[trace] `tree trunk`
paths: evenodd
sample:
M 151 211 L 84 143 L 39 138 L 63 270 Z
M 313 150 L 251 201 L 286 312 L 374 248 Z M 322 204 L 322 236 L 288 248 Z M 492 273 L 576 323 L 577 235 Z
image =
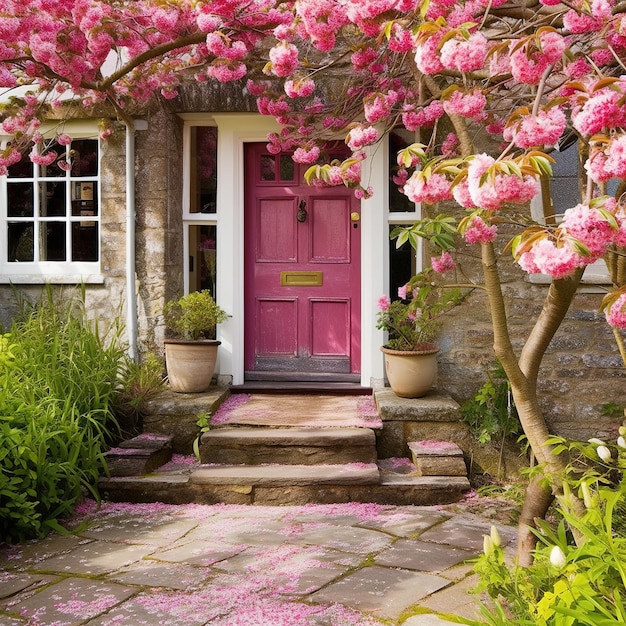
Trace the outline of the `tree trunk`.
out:
M 524 501 L 518 525 L 517 542 L 517 564 L 524 567 L 528 567 L 533 563 L 532 555 L 537 543 L 537 537 L 532 531 L 536 526 L 536 519 L 544 519 L 554 497 L 550 488 L 545 486 L 541 478 L 537 477 L 532 479 L 526 489 Z
M 547 347 L 561 324 L 577 290 L 581 272 L 570 278 L 552 282 L 538 318 L 518 358 L 513 348 L 508 327 L 505 305 L 497 264 L 497 259 L 493 244 L 482 244 L 482 261 L 494 335 L 494 352 L 507 374 L 521 425 L 536 458 L 544 469 L 544 477 L 549 479 L 549 488 L 542 488 L 537 477 L 528 487 L 518 531 L 518 563 L 525 564 L 532 562 L 532 550 L 535 545 L 530 528 L 535 528 L 535 519 L 544 517 L 552 498 L 561 495 L 561 480 L 566 464 L 564 459 L 553 454 L 551 446 L 547 443 L 551 435 L 539 404 L 537 393 L 537 383 L 539 368 Z

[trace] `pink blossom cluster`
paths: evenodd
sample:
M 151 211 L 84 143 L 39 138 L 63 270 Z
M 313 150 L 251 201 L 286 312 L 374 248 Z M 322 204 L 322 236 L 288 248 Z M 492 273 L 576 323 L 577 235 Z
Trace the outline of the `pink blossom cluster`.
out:
M 481 117 L 484 111 L 487 101 L 486 97 L 480 89 L 475 89 L 470 92 L 464 92 L 460 90 L 456 90 L 447 98 L 443 102 L 443 107 L 445 112 L 450 115 L 459 115 L 471 119 L 477 119 Z
M 608 324 L 621 329 L 626 329 L 626 293 L 622 293 L 605 311 L 605 316 Z
M 487 40 L 481 32 L 474 32 L 466 38 L 460 37 L 449 39 L 442 45 L 440 52 L 440 59 L 443 66 L 449 69 L 455 69 L 461 72 L 469 72 L 481 69 L 484 66 L 488 50 L 487 44 Z
M 431 265 L 434 271 L 438 273 L 444 273 L 453 270 L 456 266 L 455 262 L 449 251 L 443 251 L 439 257 L 431 257 Z
M 582 135 L 590 136 L 605 130 L 626 127 L 626 111 L 621 101 L 624 96 L 621 88 L 615 87 L 598 90 L 586 98 L 581 106 L 577 104 L 573 109 L 572 116 L 572 123 L 575 129 Z
M 358 150 L 377 141 L 379 137 L 379 134 L 375 127 L 359 125 L 349 131 L 346 142 L 349 148 L 354 151 Z
M 514 124 L 505 128 L 503 134 L 503 138 L 508 141 L 513 141 L 516 146 L 526 149 L 535 147 L 552 146 L 556 144 L 566 128 L 567 120 L 566 116 L 563 110 L 557 107 L 553 107 L 547 110 L 541 110 L 535 115 L 528 115 L 524 116 Z
M 404 185 L 403 192 L 412 202 L 417 203 L 423 202 L 427 204 L 434 204 L 442 201 L 451 199 L 452 195 L 450 187 L 450 183 L 444 175 L 436 173 L 427 176 L 420 170 L 414 172 Z
M 625 225 L 622 220 L 620 211 L 616 216 L 619 226 L 615 227 L 615 222 L 599 209 L 580 204 L 565 212 L 561 223 L 552 234 L 546 232 L 544 237 L 535 242 L 517 258 L 519 265 L 529 273 L 543 273 L 558 279 L 571 275 L 575 270 L 590 264 L 602 257 L 613 243 L 626 243 Z M 610 209 L 613 203 L 607 202 L 606 210 Z
M 480 243 L 490 243 L 494 241 L 497 235 L 497 226 L 494 224 L 490 225 L 485 222 L 484 219 L 477 215 L 476 215 L 471 218 L 462 234 L 466 242 L 471 244 Z
M 538 191 L 538 181 L 532 176 L 527 174 L 520 177 L 514 174 L 510 174 L 490 172 L 496 163 L 494 158 L 483 153 L 476 155 L 471 161 L 467 169 L 467 179 L 454 187 L 453 193 L 456 201 L 466 208 L 482 208 L 492 212 L 501 208 L 505 203 L 525 203 L 534 197 Z

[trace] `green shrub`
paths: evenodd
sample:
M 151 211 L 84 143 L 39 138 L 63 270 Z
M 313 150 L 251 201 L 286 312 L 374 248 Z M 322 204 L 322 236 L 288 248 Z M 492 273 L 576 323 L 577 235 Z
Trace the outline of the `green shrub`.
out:
M 567 453 L 571 459 L 565 483 L 565 506 L 562 502 L 555 507 L 561 518 L 556 526 L 539 520 L 537 535 L 539 541 L 532 566 L 526 568 L 515 566 L 508 562 L 498 541 L 486 537 L 484 554 L 479 558 L 475 569 L 481 580 L 478 590 L 488 594 L 492 601 L 481 609 L 484 621 L 462 620 L 465 624 L 499 626 L 606 626 L 626 623 L 626 529 L 624 525 L 624 503 L 626 494 L 626 428 L 615 446 L 595 439 L 587 443 L 554 440 L 555 451 Z M 585 514 L 576 514 L 567 503 L 573 493 L 585 503 Z
M 120 382 L 119 372 L 124 353 L 119 340 L 119 327 L 102 336 L 97 324 L 86 323 L 82 297 L 63 294 L 56 299 L 49 288 L 39 303 L 33 306 L 24 301 L 22 315 L 0 342 L 0 539 L 13 542 L 44 535 L 52 529 L 60 528 L 57 520 L 71 513 L 75 504 L 86 490 L 95 498 L 97 479 L 106 469 L 103 454 L 117 427 L 111 409 Z
M 463 403 L 461 407 L 461 418 L 468 426 L 472 434 L 479 443 L 489 443 L 495 438 L 503 439 L 510 436 L 520 434 L 521 428 L 511 393 L 510 384 L 501 365 L 499 363 L 487 372 L 488 379 L 473 398 Z

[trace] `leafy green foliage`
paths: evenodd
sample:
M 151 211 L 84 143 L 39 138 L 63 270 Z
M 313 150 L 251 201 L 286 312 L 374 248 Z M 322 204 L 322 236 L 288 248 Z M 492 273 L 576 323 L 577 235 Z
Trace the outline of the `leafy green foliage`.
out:
M 103 335 L 95 324 L 87 324 L 82 299 L 61 294 L 56 300 L 49 288 L 36 306 L 24 302 L 22 315 L 0 342 L 0 539 L 13 542 L 44 535 L 52 529 L 59 529 L 58 519 L 71 513 L 75 504 L 87 490 L 95 498 L 97 478 L 106 470 L 103 453 L 116 428 L 112 412 L 112 401 L 119 384 L 119 366 L 124 354 L 119 341 L 119 327 Z
M 113 412 L 124 434 L 135 435 L 140 426 L 145 403 L 165 388 L 164 364 L 162 360 L 153 353 L 148 353 L 139 361 L 133 360 L 127 356 L 123 357 L 120 366 L 120 384 L 117 392 L 114 397 Z
M 203 338 L 211 339 L 215 337 L 215 325 L 225 321 L 228 316 L 215 302 L 209 290 L 203 290 L 189 293 L 177 300 L 167 302 L 163 311 L 165 324 L 174 332 L 184 339 L 195 340 Z
M 564 485 L 564 497 L 559 500 L 557 510 L 561 517 L 556 527 L 541 519 L 536 532 L 539 542 L 533 564 L 527 568 L 515 566 L 508 562 L 501 546 L 486 539 L 484 554 L 478 559 L 475 569 L 480 577 L 479 591 L 487 593 L 492 601 L 482 609 L 483 621 L 463 620 L 465 624 L 499 626 L 606 626 L 626 623 L 626 528 L 623 521 L 626 495 L 626 428 L 622 428 L 616 446 L 595 438 L 585 443 L 560 440 L 553 442 L 557 451 L 567 453 L 573 461 L 568 465 Z M 585 511 L 582 515 L 570 505 L 574 492 L 584 502 Z
M 420 344 L 432 341 L 440 331 L 442 316 L 460 303 L 464 299 L 459 290 L 454 288 L 444 288 L 434 280 L 434 271 L 428 268 L 410 278 L 406 286 L 408 302 L 397 300 L 390 302 L 387 308 L 380 308 L 377 319 L 377 328 L 388 331 L 387 348 L 403 351 L 412 351 L 420 349 Z
M 495 437 L 504 438 L 520 433 L 520 423 L 511 394 L 510 384 L 501 365 L 498 365 L 487 372 L 488 379 L 472 399 L 465 402 L 461 407 L 461 414 L 463 422 L 468 425 L 472 434 L 479 443 L 490 443 Z

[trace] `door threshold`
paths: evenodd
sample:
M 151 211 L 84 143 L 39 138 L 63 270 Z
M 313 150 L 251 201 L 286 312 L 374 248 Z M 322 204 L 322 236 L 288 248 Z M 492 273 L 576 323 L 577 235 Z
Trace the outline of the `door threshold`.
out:
M 246 381 L 242 384 L 232 385 L 229 388 L 232 394 L 245 393 L 270 394 L 294 394 L 337 395 L 372 395 L 373 391 L 371 387 L 364 387 L 355 382 L 303 381 L 265 380 L 259 380 L 257 381 Z

